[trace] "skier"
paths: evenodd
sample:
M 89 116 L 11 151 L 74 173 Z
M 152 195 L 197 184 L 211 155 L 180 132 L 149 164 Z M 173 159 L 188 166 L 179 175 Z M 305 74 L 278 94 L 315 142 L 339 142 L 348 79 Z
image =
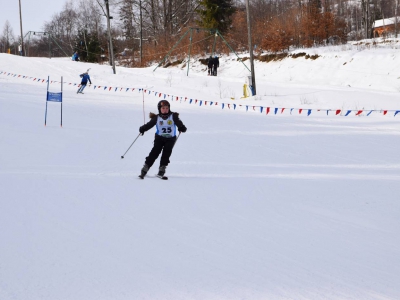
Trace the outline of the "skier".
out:
M 157 129 L 155 135 L 154 144 L 152 149 L 146 158 L 145 163 L 141 171 L 140 179 L 143 179 L 162 151 L 159 169 L 157 176 L 162 179 L 169 179 L 164 176 L 166 169 L 170 161 L 169 159 L 176 140 L 176 126 L 179 132 L 186 132 L 187 128 L 179 118 L 179 113 L 173 112 L 170 111 L 170 103 L 164 99 L 158 102 L 158 114 L 150 113 L 149 116 L 151 120 L 139 128 L 139 132 L 143 135 L 147 131 L 156 125 Z
M 213 59 L 211 55 L 210 56 L 208 60 L 208 73 L 209 77 L 211 75 L 213 75 Z
M 84 90 L 86 86 L 88 81 L 89 81 L 91 85 L 92 83 L 90 77 L 88 73 L 89 72 L 84 72 L 86 73 L 80 74 L 81 79 L 82 78 L 81 82 L 81 86 L 79 88 L 77 92 L 77 94 L 79 93 L 83 94 L 83 90 Z
M 217 69 L 219 66 L 219 59 L 216 55 L 213 60 L 213 76 L 217 76 Z

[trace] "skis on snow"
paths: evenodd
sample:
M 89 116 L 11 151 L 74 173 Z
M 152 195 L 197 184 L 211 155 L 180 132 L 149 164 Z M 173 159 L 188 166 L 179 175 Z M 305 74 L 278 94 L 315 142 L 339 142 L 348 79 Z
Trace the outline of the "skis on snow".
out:
M 166 176 L 162 176 L 156 175 L 156 177 L 161 179 L 164 180 L 168 180 L 168 177 Z M 140 175 L 138 176 L 140 179 L 144 179 L 145 176 Z

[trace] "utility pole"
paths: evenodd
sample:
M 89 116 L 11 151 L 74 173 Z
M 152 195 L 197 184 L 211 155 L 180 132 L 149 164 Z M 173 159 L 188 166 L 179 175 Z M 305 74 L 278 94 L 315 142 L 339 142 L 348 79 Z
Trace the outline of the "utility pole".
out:
M 21 51 L 20 55 L 23 56 L 25 55 L 24 50 L 23 32 L 22 23 L 22 19 L 21 4 L 21 0 L 19 0 L 19 6 L 20 22 L 20 26 L 21 42 Z
M 107 24 L 109 40 L 110 54 L 110 65 L 112 65 L 113 73 L 116 74 L 114 57 L 113 50 L 112 40 L 111 36 L 110 21 L 109 5 L 109 1 L 107 0 L 105 0 L 106 10 L 107 16 Z
M 248 33 L 248 41 L 250 57 L 251 71 L 251 79 L 252 89 L 253 95 L 256 95 L 256 91 L 255 74 L 254 70 L 253 53 L 252 43 L 251 34 L 251 28 L 249 10 L 249 0 L 246 0 L 247 21 Z
M 142 67 L 142 43 L 143 39 L 142 32 L 142 7 L 141 0 L 139 1 L 140 9 L 140 67 Z

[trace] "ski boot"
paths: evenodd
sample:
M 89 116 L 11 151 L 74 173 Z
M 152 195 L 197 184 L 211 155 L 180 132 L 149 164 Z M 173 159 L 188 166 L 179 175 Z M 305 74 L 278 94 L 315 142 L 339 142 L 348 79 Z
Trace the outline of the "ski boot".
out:
M 144 178 L 147 173 L 149 169 L 149 166 L 146 164 L 144 164 L 143 168 L 141 170 L 141 175 L 138 176 L 142 179 L 144 179 Z
M 160 179 L 166 180 L 169 178 L 163 175 L 165 175 L 166 167 L 168 166 L 160 166 L 159 169 L 159 173 L 158 171 L 157 177 L 162 178 Z

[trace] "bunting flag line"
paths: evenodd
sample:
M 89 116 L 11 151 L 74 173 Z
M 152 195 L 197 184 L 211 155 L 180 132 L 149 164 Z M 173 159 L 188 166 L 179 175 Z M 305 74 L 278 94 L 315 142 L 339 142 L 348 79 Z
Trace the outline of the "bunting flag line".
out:
M 198 107 L 205 106 L 209 103 L 209 106 L 219 106 L 218 102 L 206 100 L 200 100 L 181 96 L 171 95 L 161 92 L 136 87 L 118 87 L 94 85 L 89 85 L 89 87 L 93 86 L 93 90 L 97 91 L 101 90 L 110 92 L 113 88 L 114 92 L 119 92 L 132 90 L 132 93 L 136 88 L 139 93 L 153 94 L 155 97 L 164 98 L 171 97 L 171 100 L 180 101 L 181 104 L 184 98 L 184 102 L 189 99 L 188 104 L 198 104 Z M 79 87 L 81 83 L 75 83 L 60 81 L 46 79 L 17 74 L 5 71 L 0 71 L 0 75 L 21 79 L 27 79 L 37 83 L 60 84 L 60 83 Z M 395 118 L 400 112 L 400 110 L 363 110 L 357 109 L 353 110 L 349 109 L 344 114 L 345 117 L 349 116 L 353 111 L 355 116 L 369 116 L 373 113 L 379 113 L 384 116 L 388 115 L 392 111 Z M 319 112 L 324 111 L 328 117 L 330 111 L 334 111 L 336 116 L 340 115 L 343 116 L 342 109 L 307 109 L 307 116 L 312 115 L 313 110 Z M 280 114 L 283 114 L 287 108 L 285 107 L 274 107 L 274 113 L 276 116 L 280 109 Z M 251 105 L 255 113 L 258 108 L 261 114 L 264 110 L 264 106 L 259 106 Z M 304 108 L 290 108 L 290 114 L 291 116 L 294 109 L 298 110 L 298 114 L 301 115 Z M 224 109 L 226 104 L 230 110 L 231 108 L 230 104 L 221 102 L 220 104 L 222 109 Z M 271 112 L 271 107 L 265 107 L 265 114 L 267 115 Z M 238 105 L 234 103 L 232 109 L 236 111 Z M 248 113 L 250 105 L 243 105 Z M 242 104 L 238 106 L 242 108 Z M 368 111 L 365 115 L 364 113 Z

